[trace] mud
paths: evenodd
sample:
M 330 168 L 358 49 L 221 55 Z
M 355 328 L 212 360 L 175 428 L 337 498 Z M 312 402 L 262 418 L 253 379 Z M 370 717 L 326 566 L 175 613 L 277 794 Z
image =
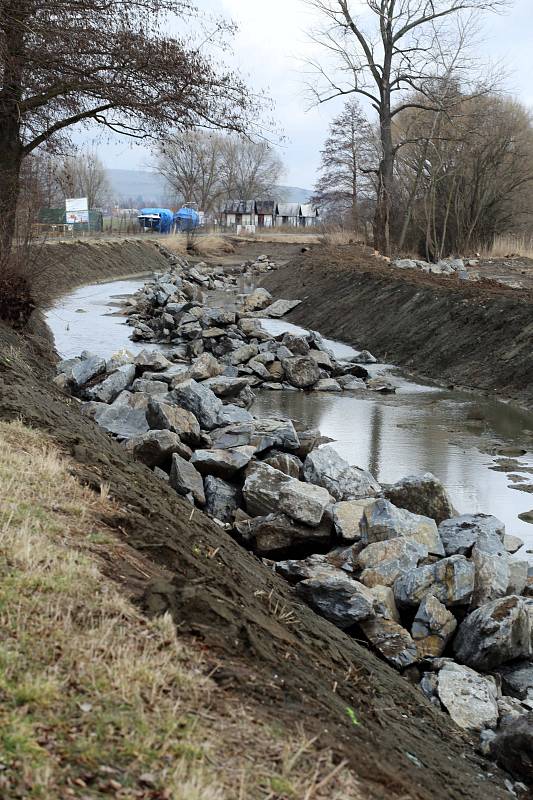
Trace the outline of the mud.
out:
M 328 248 L 316 247 L 292 260 L 283 269 L 264 277 L 263 284 L 274 293 L 305 301 L 287 317 L 291 322 L 320 330 L 322 334 L 371 351 L 381 360 L 401 366 L 419 376 L 433 379 L 444 385 L 453 385 L 511 398 L 530 408 L 533 404 L 533 289 L 518 290 L 507 288 L 487 279 L 472 283 L 408 270 L 393 270 L 390 265 L 369 255 L 359 246 Z
M 448 717 L 429 704 L 416 687 L 354 640 L 298 602 L 292 588 L 200 512 L 194 511 L 145 467 L 127 457 L 122 447 L 78 411 L 78 402 L 51 386 L 50 347 L 37 324 L 24 336 L 0 326 L 0 419 L 21 418 L 27 424 L 47 431 L 64 451 L 73 457 L 78 478 L 98 492 L 104 483 L 124 511 L 120 519 L 109 520 L 121 545 L 109 560 L 107 571 L 154 614 L 170 608 L 182 636 L 191 637 L 204 648 L 207 668 L 224 691 L 238 693 L 268 723 L 274 721 L 287 727 L 302 726 L 309 736 L 315 735 L 359 776 L 368 799 L 453 800 L 497 800 L 510 797 L 503 784 L 504 774 L 476 755 L 473 743 L 454 726 Z M 126 551 L 141 555 L 147 566 L 125 556 Z

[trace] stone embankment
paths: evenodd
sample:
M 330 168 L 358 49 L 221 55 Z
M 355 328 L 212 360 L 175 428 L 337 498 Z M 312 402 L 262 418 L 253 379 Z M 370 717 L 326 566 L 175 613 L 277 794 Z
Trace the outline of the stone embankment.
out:
M 527 562 L 514 557 L 522 542 L 506 535 L 502 522 L 484 514 L 457 515 L 440 481 L 430 474 L 408 477 L 392 486 L 381 486 L 369 472 L 348 463 L 315 431 L 288 419 L 255 417 L 250 411 L 254 387 L 278 382 L 279 389 L 310 391 L 320 382 L 352 376 L 362 365 L 332 361 L 318 335 L 271 337 L 254 318 L 258 302 L 261 316 L 277 304 L 260 289 L 244 301 L 242 312 L 206 306 L 199 287 L 222 289 L 229 285 L 223 276 L 176 262 L 165 275 L 147 285 L 134 299 L 130 316 L 136 338 L 169 342 L 167 352 L 143 350 L 137 357 L 121 352 L 108 361 L 90 353 L 59 363 L 57 384 L 84 400 L 82 410 L 121 441 L 124 447 L 197 508 L 203 510 L 239 542 L 296 587 L 296 595 L 319 614 L 361 641 L 416 684 L 436 708 L 446 711 L 459 727 L 480 737 L 481 750 L 510 770 L 519 781 L 532 782 L 533 706 L 533 576 Z

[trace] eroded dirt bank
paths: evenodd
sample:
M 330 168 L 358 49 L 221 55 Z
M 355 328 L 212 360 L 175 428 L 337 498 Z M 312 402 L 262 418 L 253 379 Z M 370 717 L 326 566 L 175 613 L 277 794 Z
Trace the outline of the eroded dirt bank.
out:
M 529 406 L 533 405 L 533 291 L 508 289 L 489 281 L 472 283 L 405 270 L 394 270 L 387 264 L 365 254 L 361 248 L 347 246 L 329 249 L 317 247 L 296 257 L 283 270 L 267 275 L 262 282 L 275 294 L 305 301 L 287 317 L 294 323 L 319 330 L 322 334 L 372 351 L 381 359 L 438 381 L 509 397 Z
M 145 467 L 129 458 L 122 447 L 78 411 L 78 404 L 50 384 L 51 371 L 41 349 L 42 332 L 35 330 L 33 337 L 22 336 L 0 326 L 0 419 L 20 418 L 29 425 L 46 430 L 75 461 L 77 475 L 97 492 L 104 484 L 123 509 L 122 519 L 112 521 L 120 546 L 109 554 L 108 570 L 131 595 L 143 600 L 153 613 L 170 608 L 182 634 L 204 647 L 207 671 L 213 674 L 222 691 L 238 693 L 266 723 L 290 727 L 302 725 L 309 735 L 317 735 L 322 746 L 333 749 L 361 779 L 364 798 L 409 798 L 413 800 L 469 798 L 473 800 L 508 798 L 501 773 L 476 756 L 474 748 L 443 713 L 434 709 L 415 687 L 363 647 L 298 602 L 289 586 L 200 512 L 194 511 Z M 151 566 L 141 568 L 127 553 L 140 552 Z

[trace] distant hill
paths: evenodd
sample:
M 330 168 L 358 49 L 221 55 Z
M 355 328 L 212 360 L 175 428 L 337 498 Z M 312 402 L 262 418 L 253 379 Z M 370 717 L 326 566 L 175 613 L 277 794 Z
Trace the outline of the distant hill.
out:
M 112 199 L 123 207 L 159 206 L 169 203 L 168 190 L 164 179 L 158 174 L 143 170 L 113 169 L 106 170 L 111 187 Z M 309 190 L 297 187 L 279 185 L 276 190 L 276 199 L 286 202 L 306 203 L 313 193 Z

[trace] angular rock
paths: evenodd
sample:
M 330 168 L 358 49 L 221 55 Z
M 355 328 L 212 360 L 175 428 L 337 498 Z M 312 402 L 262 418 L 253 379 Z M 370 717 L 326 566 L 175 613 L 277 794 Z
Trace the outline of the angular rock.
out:
M 457 660 L 477 670 L 490 670 L 515 659 L 526 658 L 531 654 L 531 623 L 528 612 L 527 602 L 524 598 L 514 595 L 487 603 L 469 614 L 460 625 L 454 643 L 454 652 Z
M 293 355 L 303 356 L 308 354 L 310 349 L 309 344 L 306 337 L 297 335 L 288 332 L 284 334 L 282 341 L 282 345 L 290 350 Z
M 261 452 L 272 447 L 278 447 L 284 450 L 296 451 L 300 446 L 300 440 L 293 425 L 292 421 L 288 419 L 264 418 L 254 420 L 254 434 L 252 438 L 252 444 L 256 447 L 258 452 Z
M 307 482 L 325 487 L 336 500 L 351 500 L 365 498 L 374 496 L 381 488 L 377 482 L 367 471 L 349 465 L 337 452 L 332 446 L 326 446 L 309 453 L 304 463 L 304 477 Z
M 385 497 L 398 508 L 405 509 L 413 513 L 432 518 L 438 524 L 454 516 L 456 512 L 442 483 L 433 474 L 428 472 L 420 476 L 408 476 L 385 489 Z
M 99 425 L 122 440 L 129 439 L 143 434 L 149 430 L 146 414 L 148 404 L 146 396 L 139 393 L 133 394 L 127 391 L 121 393 L 110 405 L 106 405 L 93 416 Z
M 301 304 L 302 301 L 298 300 L 288 300 L 280 299 L 265 308 L 262 312 L 262 316 L 273 318 L 280 318 L 288 313 L 296 307 Z
M 272 296 L 265 288 L 257 288 L 250 294 L 245 297 L 243 304 L 245 311 L 256 311 L 261 310 L 269 306 L 272 301 Z
M 296 590 L 299 596 L 303 599 L 318 613 L 341 628 L 348 628 L 355 624 L 369 619 L 375 615 L 374 608 L 374 598 L 372 594 L 366 587 L 346 576 L 325 573 L 317 577 L 306 579 L 298 584 Z
M 184 458 L 190 458 L 191 452 L 189 448 L 182 442 L 177 434 L 168 430 L 151 430 L 141 436 L 128 440 L 127 445 L 127 449 L 135 458 L 151 468 L 158 467 L 170 466 L 172 455 L 176 452 Z
M 529 692 L 533 690 L 533 660 L 527 659 L 505 666 L 500 667 L 494 671 L 501 677 L 502 683 L 502 690 L 504 694 L 523 700 L 527 699 Z
M 248 362 L 251 359 L 258 354 L 258 349 L 256 345 L 251 344 L 247 344 L 241 346 L 229 355 L 228 360 L 231 365 L 237 365 Z
M 505 525 L 493 516 L 479 513 L 471 515 L 464 515 L 446 520 L 439 525 L 439 533 L 445 549 L 446 555 L 462 554 L 469 555 L 474 545 L 483 533 L 487 539 L 502 541 L 505 530 Z
M 339 501 L 333 507 L 333 520 L 337 537 L 343 542 L 349 543 L 361 540 L 360 523 L 363 516 L 364 508 L 376 501 L 372 498 L 363 498 L 358 500 Z
M 134 363 L 137 368 L 141 368 L 141 371 L 148 370 L 156 372 L 168 369 L 172 366 L 170 361 L 159 351 L 155 350 L 151 350 L 144 349 L 134 357 Z
M 328 561 L 326 556 L 321 554 L 314 554 L 304 559 L 298 560 L 290 559 L 292 560 L 278 561 L 275 565 L 276 572 L 281 575 L 287 580 L 294 583 L 307 579 L 319 577 L 325 573 L 333 575 L 339 573 L 338 568 L 333 565 Z
M 362 570 L 360 577 L 361 582 L 370 587 L 378 585 L 392 587 L 397 578 L 417 567 L 420 561 L 427 557 L 428 551 L 426 546 L 414 540 L 401 537 L 381 542 L 375 542 L 365 547 L 354 559 L 354 568 Z
M 369 589 L 374 599 L 374 609 L 377 616 L 385 619 L 389 619 L 399 623 L 401 622 L 399 613 L 396 604 L 393 591 L 390 587 L 380 586 L 374 586 Z
M 241 493 L 238 487 L 231 484 L 226 481 L 212 475 L 206 475 L 204 482 L 204 487 L 206 500 L 205 511 L 212 517 L 225 523 L 229 523 L 233 521 L 234 513 L 239 506 L 241 501 Z
M 298 357 L 287 358 L 283 359 L 281 363 L 289 383 L 293 386 L 300 389 L 310 388 L 316 384 L 321 376 L 320 370 L 316 362 L 311 358 L 307 356 L 296 356 Z
M 183 458 L 177 454 L 172 455 L 172 465 L 170 475 L 170 484 L 175 491 L 179 494 L 185 496 L 192 492 L 194 500 L 201 505 L 205 505 L 205 499 L 204 487 L 201 474 L 196 469 L 193 464 Z
M 219 398 L 235 397 L 238 395 L 248 386 L 249 382 L 248 378 L 244 377 L 230 377 L 221 375 L 203 381 L 201 385 L 210 389 Z
M 333 364 L 332 359 L 328 353 L 320 350 L 311 349 L 309 352 L 309 355 L 319 366 L 327 371 L 333 370 Z
M 498 719 L 498 692 L 494 679 L 480 675 L 472 669 L 458 664 L 446 663 L 439 673 L 437 690 L 439 698 L 455 723 L 464 730 L 478 731 L 496 726 Z
M 263 459 L 263 462 L 293 478 L 299 479 L 303 465 L 299 458 L 297 456 L 279 451 L 271 451 L 267 457 Z
M 367 544 L 402 537 L 415 541 L 426 546 L 430 554 L 444 555 L 444 549 L 434 520 L 396 507 L 386 499 L 378 498 L 373 504 L 368 506 L 364 511 L 360 525 L 362 542 Z
M 194 414 L 203 429 L 211 430 L 219 425 L 219 416 L 222 409 L 222 402 L 211 390 L 202 384 L 191 379 L 178 384 L 173 391 L 176 401 L 179 405 Z
M 240 447 L 230 450 L 219 449 L 203 450 L 196 450 L 191 458 L 191 462 L 202 475 L 212 475 L 222 478 L 230 478 L 248 465 L 254 453 L 254 448 L 250 447 Z
M 457 627 L 457 621 L 451 612 L 433 595 L 429 594 L 422 600 L 414 620 L 411 631 L 412 636 L 417 644 L 419 654 L 424 658 L 441 656 Z
M 331 525 L 325 519 L 320 526 L 313 528 L 296 522 L 285 515 L 277 513 L 259 517 L 240 523 L 236 523 L 236 528 L 245 543 L 254 549 L 257 554 L 275 558 L 279 558 L 288 551 L 292 552 L 296 549 L 310 550 L 327 546 L 331 540 Z
M 508 553 L 513 554 L 517 553 L 524 545 L 524 541 L 520 538 L 509 534 L 505 534 L 503 538 L 503 542 L 504 546 Z
M 467 605 L 470 601 L 474 588 L 475 573 L 474 566 L 462 555 L 456 555 L 441 560 L 436 563 L 412 569 L 397 578 L 394 584 L 394 592 L 396 600 L 399 606 L 418 606 L 428 594 L 432 594 L 442 603 L 446 606 Z
M 208 353 L 203 353 L 192 364 L 188 371 L 190 378 L 191 378 L 197 381 L 201 381 L 216 377 L 222 374 L 224 370 L 224 366 L 219 363 L 215 357 Z
M 216 429 L 211 434 L 212 443 L 214 448 L 223 450 L 250 445 L 251 441 L 253 428 L 251 423 L 237 423 Z
M 237 424 L 250 425 L 254 422 L 253 416 L 245 409 L 233 404 L 228 403 L 223 405 L 219 412 L 218 419 L 219 426 L 225 426 Z
M 327 490 L 322 487 L 315 486 L 293 479 L 281 485 L 279 493 L 279 509 L 296 521 L 315 527 L 319 525 L 326 509 L 333 501 Z
M 150 428 L 156 430 L 168 430 L 178 434 L 181 440 L 187 444 L 193 447 L 200 445 L 202 441 L 200 426 L 198 420 L 192 412 L 178 406 L 169 404 L 155 398 L 152 398 L 149 403 L 146 416 Z
M 248 363 L 248 366 L 260 379 L 269 381 L 271 377 L 270 373 L 264 364 L 255 358 L 252 358 Z
M 377 617 L 359 622 L 361 628 L 369 641 L 382 655 L 389 663 L 398 669 L 403 669 L 417 662 L 419 658 L 416 645 L 408 631 L 392 618 Z
M 134 365 L 127 364 L 119 367 L 102 382 L 92 387 L 89 393 L 94 400 L 106 403 L 112 403 L 121 392 L 128 388 L 135 378 L 136 370 Z
M 88 357 L 82 358 L 79 362 L 74 364 L 69 371 L 65 373 L 69 379 L 78 387 L 81 387 L 99 375 L 105 373 L 106 369 L 106 363 L 104 359 L 96 355 L 88 354 Z
M 279 497 L 282 486 L 291 480 L 287 475 L 262 462 L 257 462 L 252 464 L 248 470 L 243 489 L 243 495 L 248 513 L 254 516 L 264 516 L 279 510 Z
M 320 378 L 317 382 L 313 387 L 313 391 L 324 392 L 342 392 L 342 388 L 336 380 L 332 378 Z
M 140 392 L 154 396 L 166 394 L 169 388 L 166 382 L 155 380 L 149 380 L 138 378 L 133 383 L 131 389 L 132 392 Z
M 509 580 L 506 592 L 507 595 L 513 594 L 518 595 L 523 593 L 528 581 L 528 574 L 530 565 L 528 561 L 519 561 L 509 560 Z
M 496 599 L 506 596 L 510 582 L 510 559 L 501 541 L 497 539 L 500 544 L 501 552 L 487 552 L 477 544 L 473 546 L 471 560 L 475 567 L 475 586 L 471 601 L 471 607 L 476 608 Z
M 508 723 L 499 730 L 491 748 L 491 754 L 500 766 L 516 778 L 529 786 L 533 786 L 533 712 Z

